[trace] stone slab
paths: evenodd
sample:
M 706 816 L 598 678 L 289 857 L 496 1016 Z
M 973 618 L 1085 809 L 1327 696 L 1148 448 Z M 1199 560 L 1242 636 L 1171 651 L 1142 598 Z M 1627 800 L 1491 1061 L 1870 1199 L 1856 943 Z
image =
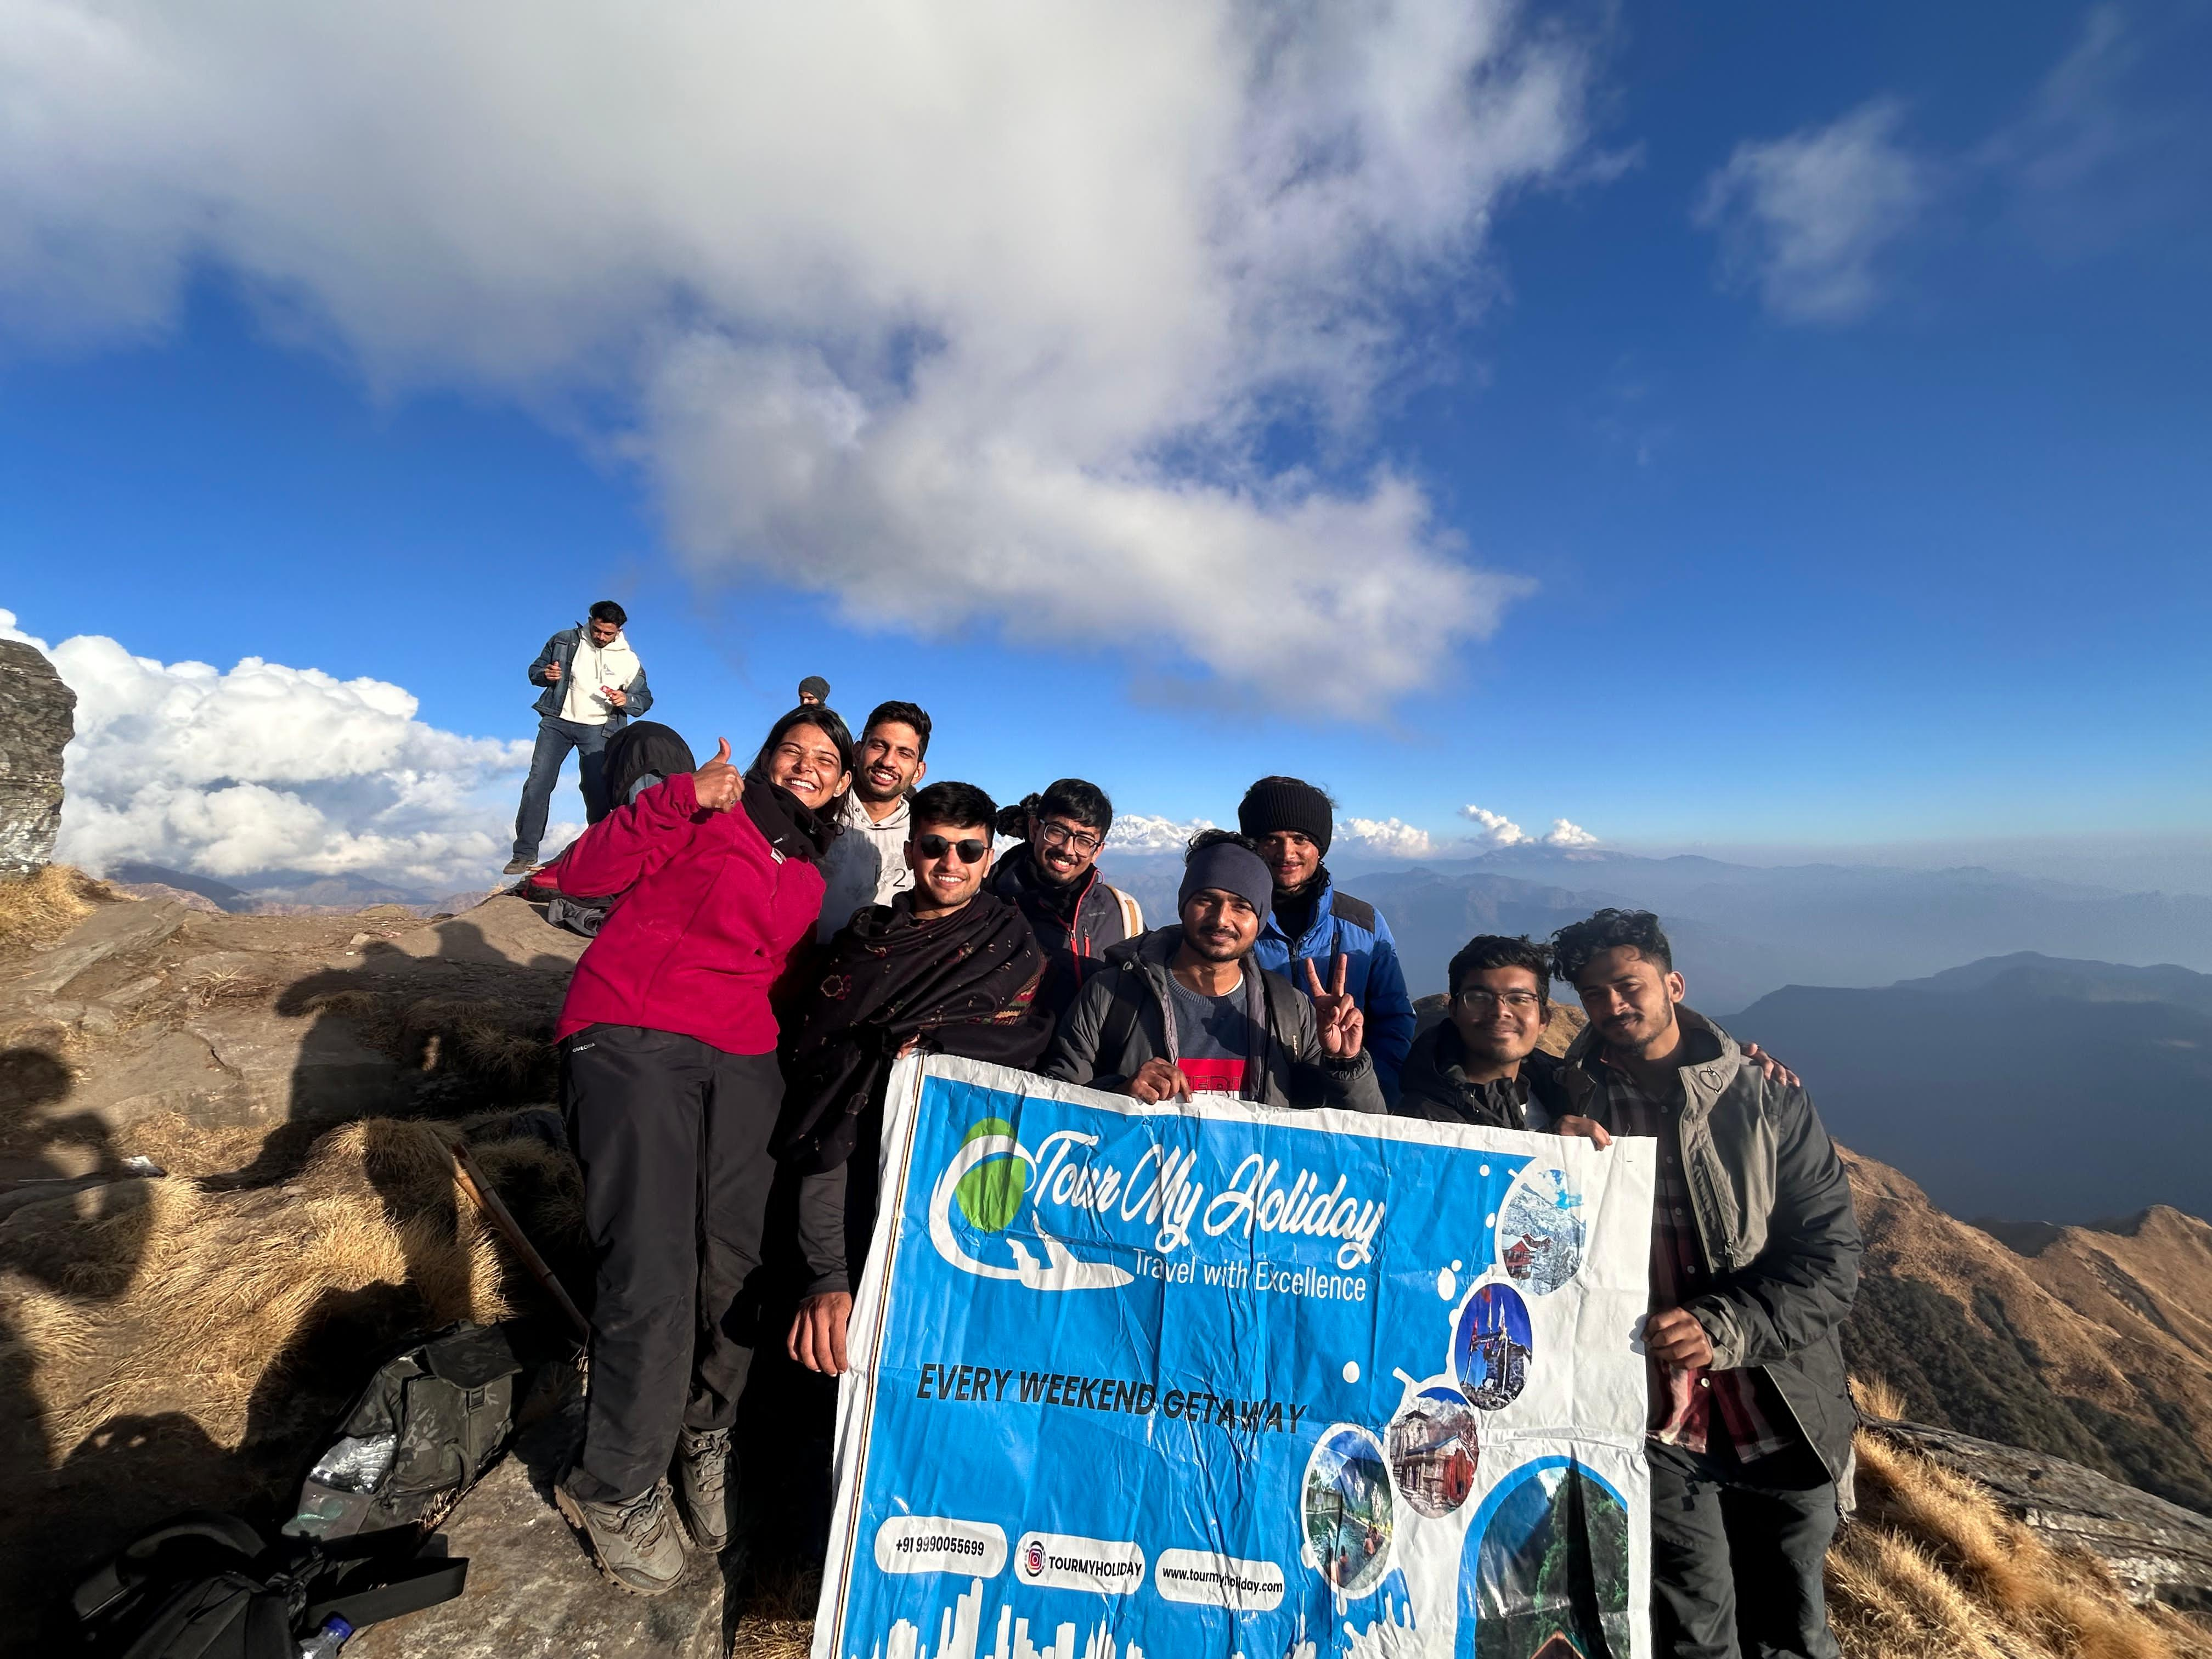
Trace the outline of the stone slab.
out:
M 550 1482 L 565 1465 L 580 1423 L 581 1399 L 570 1389 L 560 1409 L 521 1431 L 514 1450 L 464 1501 L 443 1528 L 449 1554 L 470 1559 L 468 1589 L 458 1601 L 362 1632 L 346 1644 L 347 1659 L 720 1659 L 729 1648 L 723 1625 L 724 1580 L 718 1563 L 694 1553 L 685 1578 L 666 1595 L 645 1599 L 618 1590 L 600 1575 L 550 1501 Z
M 112 954 L 146 951 L 163 943 L 185 922 L 191 913 L 173 901 L 159 900 L 101 906 L 55 946 L 40 955 L 31 972 L 16 982 L 17 994 L 47 997 L 64 988 L 78 974 Z

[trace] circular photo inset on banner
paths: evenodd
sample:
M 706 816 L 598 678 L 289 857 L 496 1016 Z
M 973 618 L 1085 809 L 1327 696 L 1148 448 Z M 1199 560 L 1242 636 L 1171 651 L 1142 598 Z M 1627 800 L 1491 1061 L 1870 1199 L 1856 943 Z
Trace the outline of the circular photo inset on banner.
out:
M 1479 1286 L 1462 1306 L 1455 1323 L 1451 1358 L 1453 1372 L 1466 1399 L 1482 1410 L 1497 1410 L 1513 1401 L 1523 1389 L 1532 1352 L 1531 1328 L 1526 1304 L 1511 1285 L 1493 1282 Z
M 1521 1171 L 1498 1215 L 1496 1249 L 1498 1267 L 1516 1283 L 1534 1294 L 1549 1294 L 1572 1278 L 1582 1263 L 1585 1231 L 1582 1195 L 1561 1170 L 1531 1164 Z
M 1465 1395 L 1456 1388 L 1440 1386 L 1423 1389 L 1407 1402 L 1389 1427 L 1388 1443 L 1390 1464 L 1399 1492 L 1423 1516 L 1437 1518 L 1457 1509 L 1471 1492 L 1480 1458 L 1475 1416 Z
M 1465 1545 L 1462 1562 L 1462 1618 L 1472 1615 L 1476 1631 L 1474 1659 L 1575 1659 L 1601 1654 L 1626 1655 L 1630 1650 L 1629 1545 L 1627 1512 L 1620 1495 L 1595 1473 L 1570 1459 L 1553 1456 L 1514 1470 L 1486 1499 Z
M 1394 1522 L 1394 1503 L 1382 1445 L 1371 1431 L 1352 1425 L 1336 1425 L 1323 1436 L 1310 1458 L 1302 1486 L 1302 1518 L 1308 1559 L 1340 1595 L 1357 1598 L 1372 1592 L 1389 1571 Z

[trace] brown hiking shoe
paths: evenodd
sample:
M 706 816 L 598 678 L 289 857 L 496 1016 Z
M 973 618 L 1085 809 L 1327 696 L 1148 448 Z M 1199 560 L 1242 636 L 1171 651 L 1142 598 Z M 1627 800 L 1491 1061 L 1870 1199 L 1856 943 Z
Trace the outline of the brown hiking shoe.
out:
M 554 1488 L 555 1503 L 564 1517 L 589 1540 L 599 1570 L 618 1588 L 641 1595 L 659 1595 L 674 1588 L 683 1577 L 686 1561 L 682 1535 L 661 1483 L 657 1481 L 641 1495 L 621 1504 L 598 1504 L 577 1498 L 559 1483 Z
M 732 1431 L 726 1430 L 695 1433 L 686 1431 L 680 1437 L 674 1486 L 678 1508 L 694 1545 L 702 1551 L 719 1554 L 727 1544 L 731 1530 L 727 1479 Z

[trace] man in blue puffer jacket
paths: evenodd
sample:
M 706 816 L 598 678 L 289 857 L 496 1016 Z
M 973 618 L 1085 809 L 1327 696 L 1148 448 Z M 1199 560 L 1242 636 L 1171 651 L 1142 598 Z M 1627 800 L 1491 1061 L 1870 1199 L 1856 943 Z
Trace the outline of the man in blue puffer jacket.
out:
M 1322 983 L 1332 983 L 1334 960 L 1340 953 L 1348 962 L 1344 984 L 1365 1017 L 1365 1038 L 1386 1101 L 1396 1103 L 1400 1070 L 1413 1042 L 1418 1022 L 1388 922 L 1372 905 L 1336 890 L 1323 861 L 1332 837 L 1334 802 L 1325 792 L 1296 777 L 1269 776 L 1253 784 L 1238 807 L 1239 829 L 1256 842 L 1274 878 L 1273 907 L 1252 954 L 1259 964 L 1302 986 L 1308 982 L 1301 963 L 1311 959 Z

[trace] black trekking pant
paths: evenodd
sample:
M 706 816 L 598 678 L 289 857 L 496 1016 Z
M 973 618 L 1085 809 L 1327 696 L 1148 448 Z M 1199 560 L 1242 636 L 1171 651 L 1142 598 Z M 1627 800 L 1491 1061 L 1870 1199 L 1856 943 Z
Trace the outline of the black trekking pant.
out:
M 1827 1625 L 1822 1566 L 1838 1522 L 1836 1489 L 1815 1454 L 1802 1444 L 1747 1465 L 1725 1452 L 1708 1456 L 1647 1441 L 1652 1537 L 1652 1619 L 1656 1650 L 1662 1659 L 1838 1659 L 1840 1650 Z
M 681 1431 L 730 1428 L 751 1361 L 753 1330 L 738 1295 L 759 1260 L 762 1231 L 775 1166 L 766 1149 L 781 1104 L 782 1082 L 775 1054 L 732 1055 L 694 1037 L 637 1027 L 593 1024 L 563 1042 L 563 1114 L 583 1175 L 586 1230 L 597 1268 L 585 1437 L 566 1484 L 578 1498 L 608 1504 L 641 1494 L 669 1468 Z

